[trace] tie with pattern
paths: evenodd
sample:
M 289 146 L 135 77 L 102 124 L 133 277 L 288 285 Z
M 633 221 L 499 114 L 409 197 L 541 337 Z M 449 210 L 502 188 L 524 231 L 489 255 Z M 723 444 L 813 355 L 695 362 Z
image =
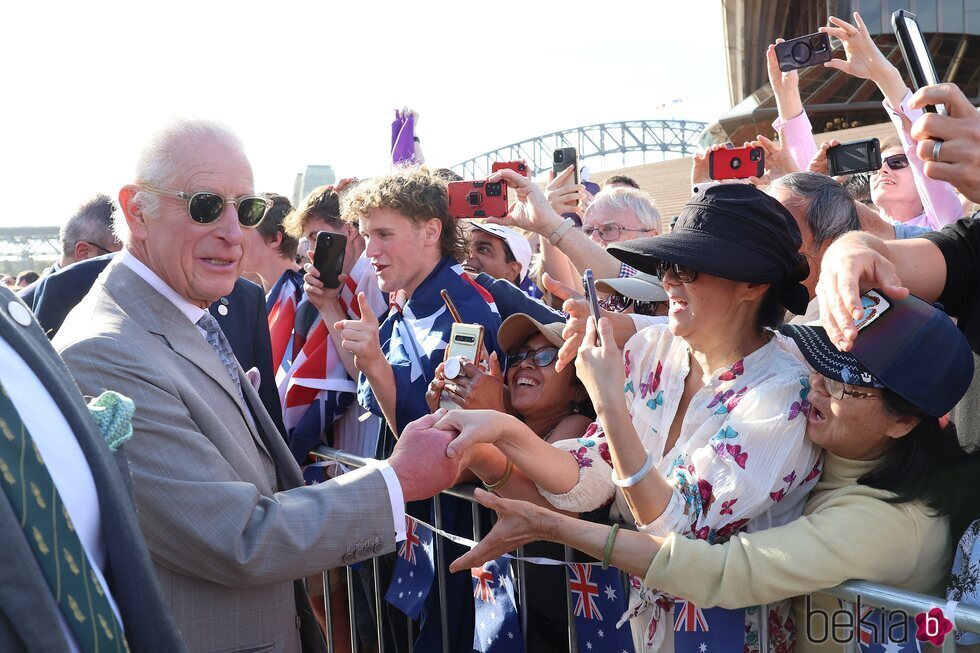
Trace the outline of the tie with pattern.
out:
M 242 406 L 246 407 L 238 373 L 237 360 L 225 335 L 215 319 L 208 311 L 195 324 L 205 331 L 207 340 L 218 355 L 228 374 L 237 390 Z
M 81 650 L 88 652 L 129 651 L 121 626 L 95 573 L 50 475 L 31 436 L 2 385 L 0 387 L 0 484 L 21 526 L 52 593 Z

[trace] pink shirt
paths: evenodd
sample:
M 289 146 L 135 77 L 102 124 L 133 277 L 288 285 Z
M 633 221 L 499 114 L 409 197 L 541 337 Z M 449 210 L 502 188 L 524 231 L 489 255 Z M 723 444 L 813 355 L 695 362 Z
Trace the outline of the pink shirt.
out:
M 962 217 L 962 206 L 954 188 L 948 183 L 931 179 L 925 175 L 922 161 L 916 153 L 917 142 L 911 136 L 910 127 L 924 112 L 919 109 L 912 109 L 907 105 L 912 93 L 907 89 L 900 106 L 897 110 L 891 107 L 885 99 L 882 103 L 895 126 L 909 162 L 924 212 L 903 224 L 938 230 Z M 772 125 L 793 157 L 800 170 L 805 170 L 818 149 L 813 136 L 811 124 L 805 112 L 785 122 L 778 118 Z M 895 220 L 884 218 L 893 224 L 898 224 Z

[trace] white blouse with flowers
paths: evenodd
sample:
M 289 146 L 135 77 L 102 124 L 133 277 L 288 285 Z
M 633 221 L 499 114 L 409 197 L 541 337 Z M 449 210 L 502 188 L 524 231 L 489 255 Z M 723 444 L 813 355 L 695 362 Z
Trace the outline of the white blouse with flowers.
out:
M 819 449 L 805 438 L 809 385 L 807 367 L 779 347 L 776 338 L 729 367 L 714 371 L 709 382 L 692 397 L 677 441 L 669 452 L 663 450 L 690 369 L 688 343 L 672 335 L 665 324 L 647 327 L 632 337 L 623 350 L 626 369 L 625 399 L 637 436 L 654 457 L 655 467 L 675 488 L 665 511 L 650 524 L 637 524 L 638 530 L 656 535 L 678 534 L 711 542 L 723 542 L 736 532 L 760 530 L 786 523 L 800 516 L 805 498 L 820 476 Z M 615 511 L 624 518 L 632 518 L 623 493 L 611 482 L 611 461 L 602 427 L 595 422 L 581 439 L 560 441 L 554 445 L 570 452 L 580 465 L 579 483 L 560 496 L 538 489 L 556 508 L 578 512 L 591 511 L 615 499 Z M 672 625 L 659 623 L 670 615 L 672 599 L 644 586 L 635 577 L 629 617 L 643 617 L 646 650 L 673 650 L 663 632 L 672 630 Z M 788 644 L 790 619 L 787 607 L 769 615 L 770 642 Z M 758 650 L 758 625 L 747 624 L 746 650 Z

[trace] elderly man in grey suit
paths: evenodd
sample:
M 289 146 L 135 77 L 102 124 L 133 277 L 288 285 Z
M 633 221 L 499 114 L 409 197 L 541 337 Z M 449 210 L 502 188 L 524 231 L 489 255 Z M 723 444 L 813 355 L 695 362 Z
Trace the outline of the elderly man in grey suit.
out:
M 264 216 L 267 200 L 254 194 L 252 170 L 238 139 L 223 126 L 206 122 L 178 122 L 156 134 L 139 158 L 135 181 L 120 191 L 116 228 L 126 248 L 105 270 L 84 300 L 69 315 L 54 342 L 85 394 L 115 389 L 135 401 L 134 436 L 127 446 L 140 523 L 172 614 L 191 651 L 278 651 L 323 650 L 323 640 L 313 620 L 300 579 L 322 570 L 392 551 L 405 529 L 404 502 L 429 497 L 453 483 L 459 466 L 444 455 L 450 436 L 433 429 L 430 416 L 409 425 L 389 460 L 315 486 L 302 486 L 301 473 L 206 306 L 230 291 L 240 272 L 244 232 Z

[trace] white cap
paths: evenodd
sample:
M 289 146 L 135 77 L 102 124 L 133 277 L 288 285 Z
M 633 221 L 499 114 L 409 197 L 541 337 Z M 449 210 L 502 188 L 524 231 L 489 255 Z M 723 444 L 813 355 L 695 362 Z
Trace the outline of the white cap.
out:
M 472 226 L 505 241 L 509 247 L 516 261 L 520 263 L 521 269 L 518 281 L 522 283 L 528 272 L 532 256 L 531 244 L 525 237 L 515 230 L 505 226 L 495 224 L 471 222 Z

